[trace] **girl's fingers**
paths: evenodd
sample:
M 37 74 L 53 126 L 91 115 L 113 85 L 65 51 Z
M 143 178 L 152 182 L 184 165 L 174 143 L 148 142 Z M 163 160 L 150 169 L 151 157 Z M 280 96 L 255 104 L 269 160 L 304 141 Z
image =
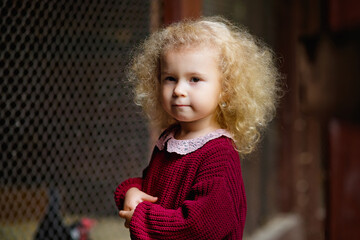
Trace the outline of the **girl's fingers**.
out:
M 122 218 L 127 218 L 129 214 L 129 211 L 126 211 L 123 210 L 119 211 L 119 216 Z
M 130 228 L 130 224 L 129 221 L 126 220 L 124 224 L 124 225 L 126 228 Z
M 129 228 L 130 227 L 131 211 L 127 211 L 121 210 L 120 212 L 119 210 L 119 215 L 120 217 L 125 219 L 125 223 L 124 224 L 126 228 Z
M 145 194 L 142 199 L 144 201 L 152 202 L 156 202 L 158 199 L 159 198 L 146 194 Z

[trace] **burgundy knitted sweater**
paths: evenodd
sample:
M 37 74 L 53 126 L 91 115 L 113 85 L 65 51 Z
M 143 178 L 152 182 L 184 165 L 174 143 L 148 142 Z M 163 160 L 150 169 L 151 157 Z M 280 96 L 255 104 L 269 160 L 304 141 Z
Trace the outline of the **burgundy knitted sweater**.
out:
M 206 142 L 198 149 L 185 155 L 167 151 L 169 147 L 166 141 L 163 148 L 155 147 L 149 166 L 144 170 L 142 178 L 130 178 L 119 185 L 114 194 L 116 204 L 119 209 L 123 208 L 124 197 L 128 189 L 134 186 L 149 194 L 158 197 L 157 203 L 143 202 L 136 207 L 130 223 L 130 233 L 132 239 L 235 239 L 242 239 L 246 213 L 246 200 L 240 165 L 239 155 L 235 149 L 232 140 L 224 135 Z

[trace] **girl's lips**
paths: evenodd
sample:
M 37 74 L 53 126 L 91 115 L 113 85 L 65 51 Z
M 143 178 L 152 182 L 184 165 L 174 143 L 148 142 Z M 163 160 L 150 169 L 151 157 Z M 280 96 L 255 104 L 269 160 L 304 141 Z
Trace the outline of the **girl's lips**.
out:
M 178 107 L 187 107 L 190 105 L 178 104 L 174 104 L 171 106 Z

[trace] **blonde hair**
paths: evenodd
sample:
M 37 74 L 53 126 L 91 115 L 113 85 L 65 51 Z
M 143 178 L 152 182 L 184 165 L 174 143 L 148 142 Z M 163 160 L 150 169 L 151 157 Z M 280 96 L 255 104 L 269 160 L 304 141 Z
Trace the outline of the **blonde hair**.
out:
M 221 98 L 217 112 L 217 120 L 221 127 L 229 131 L 232 135 L 238 151 L 242 154 L 246 154 L 252 152 L 260 138 L 261 132 L 274 116 L 279 93 L 278 81 L 280 76 L 275 65 L 274 56 L 271 50 L 260 41 L 256 39 L 243 28 L 238 27 L 221 17 L 204 17 L 197 20 L 185 20 L 171 25 L 152 34 L 137 48 L 129 67 L 128 78 L 135 86 L 135 102 L 142 107 L 153 125 L 161 129 L 166 128 L 176 122 L 162 108 L 159 97 L 160 85 L 159 77 L 160 63 L 160 57 L 166 50 L 183 47 L 202 46 L 211 46 L 219 50 L 219 67 L 222 73 L 222 85 Z

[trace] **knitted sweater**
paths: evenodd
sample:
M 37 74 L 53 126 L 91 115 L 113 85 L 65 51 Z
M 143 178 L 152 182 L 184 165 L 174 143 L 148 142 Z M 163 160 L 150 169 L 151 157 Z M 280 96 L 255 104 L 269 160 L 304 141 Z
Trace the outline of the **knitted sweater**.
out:
M 158 144 L 154 149 L 149 166 L 144 170 L 142 178 L 130 178 L 119 185 L 114 194 L 116 205 L 121 211 L 124 201 L 124 197 L 128 189 L 135 187 L 153 196 L 158 197 L 158 201 L 154 203 L 144 201 L 136 207 L 130 223 L 131 239 L 242 239 L 246 213 L 246 200 L 240 165 L 239 155 L 234 148 L 232 140 L 223 135 L 213 139 L 208 139 L 185 155 L 169 151 L 169 140 L 167 136 L 161 138 L 163 142 L 163 147 Z

